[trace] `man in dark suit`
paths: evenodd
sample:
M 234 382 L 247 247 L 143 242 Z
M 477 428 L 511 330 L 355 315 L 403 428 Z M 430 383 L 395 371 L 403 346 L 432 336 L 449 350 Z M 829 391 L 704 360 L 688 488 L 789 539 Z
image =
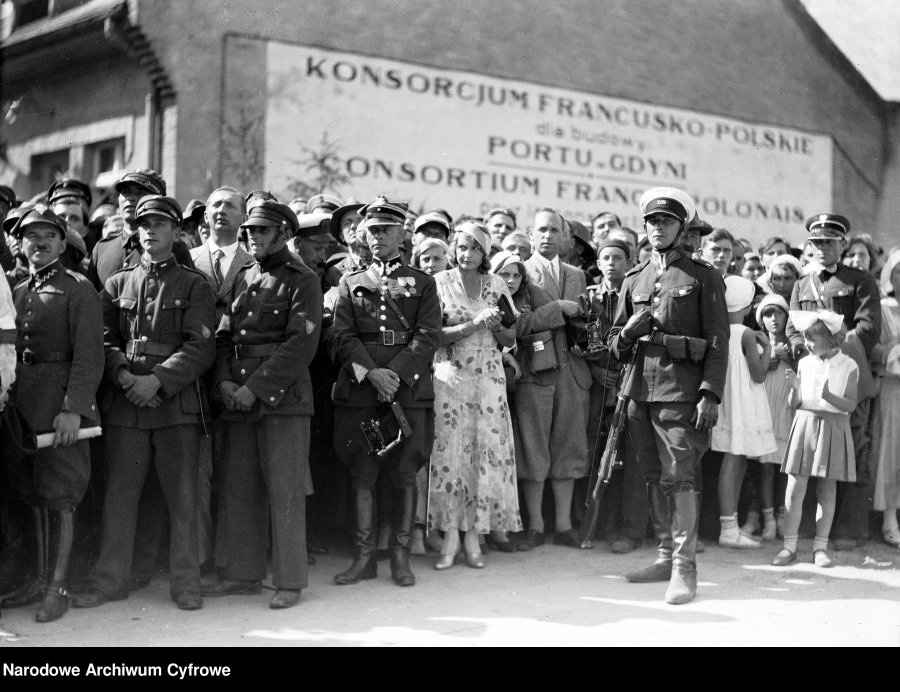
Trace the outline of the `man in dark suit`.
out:
M 349 273 L 341 279 L 334 315 L 334 343 L 341 367 L 333 392 L 335 408 L 334 444 L 336 454 L 350 469 L 356 524 L 356 558 L 349 569 L 333 577 L 336 584 L 345 585 L 376 577 L 375 487 L 380 473 L 386 474 L 392 486 L 390 556 L 392 578 L 398 586 L 413 586 L 416 579 L 409 566 L 409 554 L 416 507 L 416 473 L 429 459 L 434 437 L 434 395 L 431 372 L 433 356 L 440 342 L 441 308 L 433 278 L 401 261 L 400 244 L 404 237 L 405 207 L 380 197 L 359 211 L 365 217 L 367 240 L 374 259 L 367 269 Z M 372 455 L 360 425 L 390 416 L 392 401 L 400 405 L 413 432 L 381 458 Z

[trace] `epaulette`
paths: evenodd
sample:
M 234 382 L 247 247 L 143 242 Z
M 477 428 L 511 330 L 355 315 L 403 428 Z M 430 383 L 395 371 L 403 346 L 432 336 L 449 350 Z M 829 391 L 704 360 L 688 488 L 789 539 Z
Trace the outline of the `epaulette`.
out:
M 648 258 L 643 261 L 637 265 L 627 272 L 625 276 L 628 276 L 637 273 L 642 270 L 646 267 L 650 260 Z
M 691 259 L 696 263 L 707 268 L 715 270 L 715 268 L 712 264 L 705 260 L 701 258 L 696 258 L 691 255 Z
M 139 262 L 138 264 L 128 266 L 118 270 L 114 272 L 110 275 L 110 278 L 119 274 L 120 273 L 128 272 L 132 271 L 140 266 Z
M 419 268 L 413 267 L 410 265 L 404 265 L 406 269 L 407 269 L 419 275 L 427 276 L 431 276 Z
M 86 276 L 77 272 L 73 271 L 69 269 L 65 269 L 65 273 L 76 280 L 78 282 L 89 282 Z

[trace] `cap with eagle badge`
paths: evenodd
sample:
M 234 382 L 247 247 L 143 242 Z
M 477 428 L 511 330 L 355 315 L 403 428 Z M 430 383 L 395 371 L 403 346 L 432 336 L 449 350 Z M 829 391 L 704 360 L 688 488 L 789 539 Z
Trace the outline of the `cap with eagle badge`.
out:
M 809 235 L 809 239 L 824 238 L 832 238 L 845 239 L 850 230 L 850 223 L 848 219 L 841 215 L 830 213 L 821 213 L 810 217 L 806 220 L 805 225 Z
M 284 204 L 270 200 L 259 200 L 249 206 L 247 219 L 241 224 L 241 228 L 277 226 L 288 230 L 291 237 L 297 234 L 298 228 L 298 221 L 297 216 L 291 208 Z
M 66 222 L 59 216 L 52 211 L 47 205 L 40 203 L 26 210 L 16 219 L 15 223 L 8 232 L 11 237 L 18 238 L 24 233 L 24 228 L 31 225 L 40 224 L 44 224 L 54 227 L 60 234 L 63 239 L 67 238 L 68 230 Z
M 160 195 L 146 195 L 140 199 L 137 205 L 134 218 L 138 221 L 143 217 L 154 215 L 162 216 L 174 222 L 177 226 L 181 226 L 183 219 L 182 211 L 179 203 L 173 198 Z
M 166 195 L 166 184 L 163 178 L 155 170 L 149 169 L 140 169 L 125 174 L 114 186 L 116 191 L 121 193 L 124 186 L 130 183 L 137 185 L 147 190 L 148 194 L 162 195 Z
M 696 213 L 695 204 L 689 195 L 683 191 L 673 187 L 658 187 L 647 190 L 640 199 L 639 205 L 644 219 L 654 214 L 661 213 L 671 216 L 682 222 L 693 217 Z
M 405 224 L 408 205 L 403 202 L 392 202 L 383 196 L 379 196 L 372 202 L 361 208 L 358 212 L 365 217 L 367 227 L 400 225 L 401 226 Z
M 92 195 L 90 186 L 80 180 L 73 178 L 62 178 L 51 184 L 48 190 L 48 203 L 52 205 L 62 201 L 73 201 L 85 205 L 88 211 L 92 203 Z

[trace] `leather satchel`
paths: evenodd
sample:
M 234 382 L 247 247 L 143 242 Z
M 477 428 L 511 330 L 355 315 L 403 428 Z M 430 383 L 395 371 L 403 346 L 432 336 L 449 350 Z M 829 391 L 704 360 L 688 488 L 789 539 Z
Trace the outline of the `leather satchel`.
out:
M 530 374 L 534 374 L 559 369 L 559 361 L 554 341 L 554 333 L 550 330 L 545 330 L 520 337 L 527 355 Z

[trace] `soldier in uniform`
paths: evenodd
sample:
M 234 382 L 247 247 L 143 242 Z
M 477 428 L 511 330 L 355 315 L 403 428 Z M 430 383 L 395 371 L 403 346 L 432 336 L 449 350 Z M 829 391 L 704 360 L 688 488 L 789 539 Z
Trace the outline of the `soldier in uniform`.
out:
M 47 622 L 61 618 L 68 609 L 67 574 L 74 534 L 74 511 L 86 492 L 90 475 L 90 452 L 87 440 L 78 441 L 79 428 L 97 425 L 99 418 L 95 397 L 103 372 L 102 311 L 99 298 L 85 277 L 65 269 L 59 261 L 65 246 L 66 222 L 41 203 L 21 216 L 11 234 L 18 238 L 30 266 L 30 276 L 15 287 L 17 369 L 12 399 L 36 432 L 54 432 L 53 447 L 41 449 L 25 464 L 18 463 L 7 469 L 12 486 L 31 506 L 36 528 L 39 569 L 35 579 L 27 582 L 2 601 L 3 607 L 23 606 L 41 599 L 36 621 Z
M 879 342 L 882 325 L 879 287 L 872 274 L 841 264 L 841 258 L 850 228 L 850 220 L 838 214 L 824 213 L 807 218 L 808 243 L 814 249 L 814 261 L 819 265 L 815 270 L 806 274 L 795 283 L 790 302 L 791 309 L 812 311 L 826 309 L 843 316 L 848 333 L 841 350 L 856 360 L 860 371 L 859 403 L 851 414 L 850 421 L 857 461 L 857 480 L 855 484 L 839 483 L 837 505 L 833 529 L 834 547 L 838 550 L 850 550 L 865 545 L 868 535 L 873 471 L 870 467 L 870 440 L 867 432 L 872 392 L 867 373 L 871 373 L 870 358 L 873 347 Z M 789 321 L 786 332 L 796 361 L 807 354 L 802 336 Z
M 294 258 L 286 243 L 297 230 L 297 217 L 287 205 L 267 200 L 249 205 L 248 218 L 241 227 L 248 235 L 248 248 L 256 263 L 241 270 L 217 334 L 218 352 L 214 380 L 225 409 L 223 414 L 226 442 L 226 579 L 204 593 L 208 595 L 257 594 L 266 575 L 266 552 L 271 518 L 273 577 L 276 592 L 269 604 L 274 609 L 296 606 L 302 589 L 309 585 L 304 501 L 309 487 L 308 457 L 313 398 L 309 367 L 318 345 L 323 302 L 318 276 Z
M 392 488 L 392 528 L 389 545 L 392 580 L 400 586 L 413 586 L 416 579 L 409 566 L 409 552 L 416 507 L 416 471 L 429 460 L 434 437 L 434 393 L 431 376 L 433 356 L 440 342 L 441 308 L 433 278 L 402 263 L 399 246 L 404 236 L 405 206 L 380 197 L 360 210 L 365 217 L 367 242 L 374 256 L 369 268 L 343 276 L 334 313 L 334 343 L 341 367 L 333 392 L 335 411 L 334 448 L 339 459 L 349 466 L 356 525 L 356 558 L 349 569 L 333 577 L 336 584 L 345 585 L 376 577 L 376 525 L 375 490 L 380 471 L 386 474 Z M 413 432 L 381 458 L 372 455 L 360 425 L 389 416 L 389 402 L 396 402 L 402 409 Z
M 96 607 L 110 600 L 127 599 L 138 512 L 138 502 L 149 473 L 157 476 L 170 516 L 169 592 L 179 609 L 194 610 L 202 607 L 198 558 L 197 503 L 201 425 L 207 407 L 197 381 L 215 362 L 214 319 L 214 297 L 206 279 L 200 272 L 177 265 L 171 249 L 183 216 L 176 199 L 150 194 L 140 199 L 135 212 L 143 254 L 140 264 L 121 270 L 108 279 L 102 294 L 106 359 L 105 377 L 110 386 L 101 402 L 105 434 L 108 477 L 103 509 L 100 554 L 90 573 L 90 588 L 74 598 L 75 607 Z
M 683 249 L 682 236 L 695 212 L 693 200 L 680 190 L 664 187 L 647 190 L 639 202 L 652 252 L 650 257 L 626 274 L 609 340 L 610 351 L 622 363 L 634 356 L 634 365 L 623 386 L 628 399 L 627 432 L 647 481 L 651 520 L 659 543 L 657 560 L 650 567 L 625 575 L 632 582 L 668 581 L 667 604 L 689 603 L 696 595 L 696 550 L 699 521 L 699 511 L 695 480 L 701 457 L 709 447 L 710 428 L 715 424 L 723 391 L 728 357 L 729 326 L 723 278 L 708 263 L 690 258 Z

